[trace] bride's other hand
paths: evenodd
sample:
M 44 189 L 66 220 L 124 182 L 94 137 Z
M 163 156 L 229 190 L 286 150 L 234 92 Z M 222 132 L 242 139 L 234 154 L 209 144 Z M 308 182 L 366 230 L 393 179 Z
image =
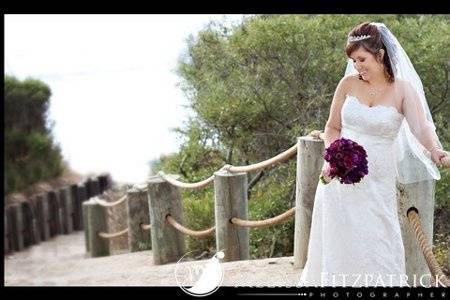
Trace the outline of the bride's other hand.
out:
M 325 161 L 321 171 L 321 174 L 319 175 L 323 176 L 324 180 L 328 183 L 333 179 L 329 176 L 330 169 L 330 166 L 328 162 L 326 161 Z
M 435 148 L 431 150 L 431 157 L 434 163 L 435 163 L 439 166 L 443 165 L 442 164 L 441 159 L 448 155 L 449 155 L 449 153 L 439 148 Z

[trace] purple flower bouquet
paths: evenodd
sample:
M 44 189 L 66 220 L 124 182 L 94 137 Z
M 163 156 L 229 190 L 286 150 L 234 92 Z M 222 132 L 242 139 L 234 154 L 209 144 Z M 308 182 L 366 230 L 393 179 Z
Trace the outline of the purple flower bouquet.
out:
M 364 148 L 357 143 L 349 139 L 344 138 L 340 138 L 331 143 L 330 145 L 325 151 L 324 159 L 329 163 L 330 167 L 328 176 L 333 179 L 333 178 L 337 177 L 341 184 L 353 184 L 359 182 L 364 176 L 368 174 L 368 167 L 367 154 Z M 323 184 L 327 184 L 322 174 L 319 178 Z

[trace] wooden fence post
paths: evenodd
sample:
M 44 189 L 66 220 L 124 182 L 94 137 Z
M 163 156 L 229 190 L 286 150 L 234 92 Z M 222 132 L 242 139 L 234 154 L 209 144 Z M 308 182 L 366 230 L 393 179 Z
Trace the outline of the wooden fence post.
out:
M 127 199 L 128 240 L 130 252 L 142 251 L 151 249 L 151 230 L 146 230 L 141 227 L 141 225 L 146 225 L 150 224 L 149 201 L 147 191 L 147 187 L 140 187 L 137 184 L 127 191 Z
M 4 253 L 7 254 L 8 254 L 12 252 L 11 238 L 11 226 L 10 217 L 9 206 L 5 206 L 4 209 Z
M 41 241 L 41 237 L 40 239 L 41 234 L 40 233 L 40 229 L 38 220 L 37 215 L 37 208 L 36 206 L 32 206 L 33 216 L 32 226 L 32 230 L 34 242 L 35 244 L 39 244 Z
M 24 246 L 27 247 L 31 246 L 31 245 L 39 243 L 39 234 L 37 226 L 35 210 L 31 202 L 27 201 L 23 201 L 21 205 L 23 220 L 23 230 Z
M 71 184 L 69 187 L 70 198 L 71 200 L 72 212 L 71 217 L 73 225 L 73 230 L 76 231 L 80 230 L 81 228 L 82 219 L 81 214 L 82 216 L 81 207 L 81 203 L 79 195 L 78 185 L 76 184 Z
M 14 251 L 19 251 L 23 250 L 25 246 L 24 247 L 23 230 L 24 230 L 23 223 L 23 216 L 20 202 L 19 204 L 14 204 L 9 206 L 11 225 L 11 231 L 12 247 Z
M 303 268 L 306 262 L 310 231 L 312 214 L 316 190 L 319 180 L 320 172 L 324 162 L 323 156 L 324 144 L 322 140 L 307 136 L 298 138 L 297 153 L 296 195 L 295 225 L 294 238 L 294 268 Z
M 60 204 L 58 198 L 58 194 L 54 191 L 49 191 L 47 194 L 49 204 L 50 226 L 50 236 L 53 237 L 59 234 L 62 234 L 62 211 L 60 208 Z
M 59 190 L 59 201 L 62 213 L 62 219 L 61 217 L 63 234 L 69 234 L 73 232 L 73 218 L 72 214 L 73 214 L 72 200 L 70 196 L 70 191 L 68 187 L 64 187 Z
M 90 246 L 89 239 L 90 241 L 89 235 L 88 212 L 89 206 L 88 202 L 90 202 L 90 200 L 86 201 L 85 200 L 82 204 L 82 210 L 83 224 L 85 239 L 85 244 L 86 252 L 90 252 Z
M 87 218 L 85 221 L 85 215 L 86 215 L 82 206 L 83 203 L 88 200 L 86 188 L 84 184 L 79 184 L 78 187 L 78 193 L 80 204 L 81 209 L 80 212 L 80 221 L 79 219 L 80 230 L 83 230 L 87 221 Z
M 249 228 L 236 226 L 230 222 L 231 218 L 235 217 L 246 220 L 248 219 L 247 179 L 247 173 L 231 173 L 224 171 L 218 171 L 214 173 L 215 207 L 216 239 L 216 251 L 223 251 L 225 255 L 223 261 L 249 260 Z
M 108 232 L 107 217 L 107 208 L 102 206 L 95 201 L 91 200 L 83 203 L 83 206 L 87 208 L 87 217 L 88 239 L 90 254 L 91 257 L 95 257 L 106 256 L 110 255 L 109 240 L 98 235 L 103 231 L 104 233 Z
M 169 214 L 179 222 L 183 223 L 183 212 L 181 198 L 178 188 L 168 183 L 158 176 L 154 176 L 148 179 L 148 193 L 149 207 L 151 226 L 151 234 L 153 262 L 158 265 L 176 261 L 184 255 L 185 249 L 185 242 L 183 234 L 171 226 L 166 220 L 166 216 Z
M 36 196 L 36 204 L 37 218 L 41 241 L 45 241 L 49 239 L 50 237 L 50 230 L 49 225 L 50 219 L 49 210 L 49 206 L 47 194 L 40 194 Z

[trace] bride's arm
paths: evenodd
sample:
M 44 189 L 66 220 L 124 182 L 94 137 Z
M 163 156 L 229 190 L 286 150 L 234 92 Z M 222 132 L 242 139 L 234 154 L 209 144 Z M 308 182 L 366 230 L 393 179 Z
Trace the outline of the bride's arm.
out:
M 334 141 L 339 138 L 341 129 L 342 128 L 341 121 L 341 110 L 351 83 L 353 79 L 351 76 L 347 76 L 342 78 L 337 87 L 334 94 L 331 105 L 328 120 L 327 120 L 324 132 L 324 137 L 325 149 Z

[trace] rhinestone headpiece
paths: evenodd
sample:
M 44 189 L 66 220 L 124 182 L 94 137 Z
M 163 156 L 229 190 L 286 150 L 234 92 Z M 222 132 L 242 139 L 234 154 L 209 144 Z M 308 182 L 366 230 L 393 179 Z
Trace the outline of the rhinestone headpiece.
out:
M 370 38 L 372 36 L 368 35 L 362 35 L 358 36 L 349 36 L 348 38 L 348 42 L 354 42 Z

